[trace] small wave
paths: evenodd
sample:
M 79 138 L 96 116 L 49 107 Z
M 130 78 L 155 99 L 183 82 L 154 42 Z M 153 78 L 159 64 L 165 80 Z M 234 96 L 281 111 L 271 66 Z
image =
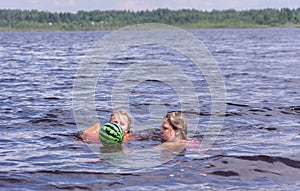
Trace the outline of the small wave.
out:
M 300 161 L 298 161 L 291 159 L 282 157 L 270 156 L 262 155 L 258 155 L 256 156 L 235 156 L 235 158 L 246 160 L 253 161 L 261 161 L 269 163 L 274 164 L 277 162 L 283 163 L 284 164 L 293 168 L 300 168 Z
M 45 97 L 42 99 L 51 100 L 59 100 L 61 98 L 53 97 Z
M 29 174 L 38 174 L 49 175 L 58 174 L 62 175 L 64 174 L 69 175 L 67 174 L 85 175 L 89 175 L 87 174 L 94 175 L 98 175 L 105 174 L 105 175 L 109 174 L 118 176 L 119 175 L 135 175 L 134 173 L 124 172 L 107 172 L 93 171 L 85 170 L 87 171 L 77 170 L 69 170 L 71 171 L 65 170 L 39 170 L 35 171 L 27 172 Z
M 50 118 L 42 118 L 38 119 L 33 119 L 28 121 L 33 124 L 45 123 L 49 124 L 48 123 L 58 122 L 58 120 Z
M 242 116 L 246 115 L 246 113 L 238 112 L 226 112 L 225 115 L 225 117 L 236 116 Z
M 300 106 L 290 106 L 288 107 L 282 107 L 278 108 L 280 109 L 282 113 L 286 114 L 295 115 L 300 115 Z
M 245 104 L 241 104 L 228 102 L 225 104 L 232 106 L 244 107 L 248 107 L 250 106 Z
M 233 171 L 215 171 L 209 174 L 215 175 L 227 177 L 234 176 L 239 176 L 239 174 Z
M 278 156 L 258 155 L 248 156 L 250 155 L 240 156 L 233 156 L 217 155 L 212 157 L 209 159 L 205 158 L 205 164 L 203 169 L 204 173 L 214 176 L 223 177 L 238 177 L 245 180 L 250 180 L 255 181 L 263 179 L 267 182 L 271 182 L 282 183 L 298 181 L 300 180 L 300 161 L 294 159 Z M 198 158 L 193 160 L 199 160 Z
M 21 175 L 10 176 L 4 175 L 0 175 L 0 185 L 1 183 L 1 182 L 5 182 L 7 185 L 7 183 L 14 184 L 26 183 L 30 180 L 28 178 Z

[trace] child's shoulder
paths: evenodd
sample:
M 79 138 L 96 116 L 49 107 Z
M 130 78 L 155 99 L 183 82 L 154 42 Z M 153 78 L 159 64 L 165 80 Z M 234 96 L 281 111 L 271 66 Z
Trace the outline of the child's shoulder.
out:
M 176 150 L 180 149 L 181 150 L 185 148 L 188 144 L 188 141 L 180 141 L 176 142 L 165 142 L 160 145 L 156 146 L 155 149 L 160 150 L 172 150 L 176 149 Z

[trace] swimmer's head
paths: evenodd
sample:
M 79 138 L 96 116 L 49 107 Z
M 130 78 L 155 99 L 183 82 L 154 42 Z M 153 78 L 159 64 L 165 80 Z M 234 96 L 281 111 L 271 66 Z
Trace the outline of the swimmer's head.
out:
M 116 111 L 112 114 L 111 113 L 110 120 L 108 121 L 113 122 L 119 124 L 122 128 L 124 132 L 125 135 L 130 133 L 131 123 L 131 118 L 127 111 L 123 109 L 120 109 Z
M 187 121 L 185 116 L 180 112 L 171 112 L 166 114 L 163 120 L 161 132 L 161 138 L 162 142 L 164 142 L 168 141 L 173 142 L 181 140 L 186 140 L 188 139 L 187 134 Z

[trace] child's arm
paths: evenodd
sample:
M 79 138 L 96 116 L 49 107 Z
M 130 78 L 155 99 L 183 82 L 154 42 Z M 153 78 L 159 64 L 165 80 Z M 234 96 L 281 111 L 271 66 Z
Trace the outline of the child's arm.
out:
M 83 139 L 86 141 L 100 142 L 99 135 L 100 125 L 101 124 L 97 123 L 96 124 L 87 129 L 83 131 Z

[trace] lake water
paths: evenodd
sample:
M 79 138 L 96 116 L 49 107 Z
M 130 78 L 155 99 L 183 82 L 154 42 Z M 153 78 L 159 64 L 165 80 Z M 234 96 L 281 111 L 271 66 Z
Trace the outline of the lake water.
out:
M 180 99 L 171 85 L 162 82 L 161 78 L 172 76 L 172 70 L 164 75 L 159 75 L 159 79 L 146 80 L 141 83 L 133 82 L 129 74 L 122 76 L 120 72 L 131 65 L 149 60 L 160 60 L 177 65 L 193 83 L 197 96 L 199 112 L 186 111 L 189 115 L 200 118 L 197 124 L 190 124 L 189 135 L 202 140 L 205 136 L 205 130 L 210 119 L 212 102 L 211 89 L 204 76 L 194 71 L 193 63 L 175 53 L 171 49 L 155 44 L 136 46 L 112 59 L 101 76 L 96 78 L 95 95 L 91 100 L 94 104 L 98 119 L 85 120 L 83 124 L 78 124 L 77 118 L 89 116 L 90 109 L 76 110 L 74 100 L 84 98 L 84 85 L 80 94 L 73 93 L 76 81 L 87 77 L 78 75 L 78 69 L 91 58 L 90 52 L 107 32 L 0 33 L 0 135 L 0 190 L 95 190 L 105 189 L 134 190 L 272 190 L 300 190 L 300 29 L 295 28 L 275 29 L 232 29 L 194 30 L 188 31 L 202 41 L 218 65 L 226 88 L 226 111 L 223 126 L 213 145 L 206 152 L 190 151 L 175 153 L 164 161 L 146 168 L 125 167 L 116 165 L 125 156 L 140 164 L 149 162 L 153 164 L 170 153 L 163 152 L 152 154 L 153 147 L 159 144 L 159 124 L 161 119 L 155 117 L 153 126 L 149 125 L 150 112 L 156 112 L 156 116 L 162 115 L 165 110 L 177 110 L 181 105 Z M 149 138 L 131 141 L 124 144 L 121 152 L 111 153 L 101 155 L 91 148 L 102 149 L 99 145 L 83 143 L 78 135 L 80 131 L 99 120 L 103 125 L 112 110 L 114 95 L 123 96 L 123 91 L 113 93 L 112 87 L 119 76 L 121 85 L 133 84 L 128 100 L 130 111 L 135 120 L 132 129 L 134 134 L 143 134 L 146 129 L 140 130 L 141 124 L 149 124 L 144 126 L 151 130 Z M 143 156 L 131 157 L 147 149 Z M 156 66 L 149 73 L 155 73 Z M 93 67 L 98 68 L 97 61 Z M 186 98 L 192 99 L 193 94 Z

